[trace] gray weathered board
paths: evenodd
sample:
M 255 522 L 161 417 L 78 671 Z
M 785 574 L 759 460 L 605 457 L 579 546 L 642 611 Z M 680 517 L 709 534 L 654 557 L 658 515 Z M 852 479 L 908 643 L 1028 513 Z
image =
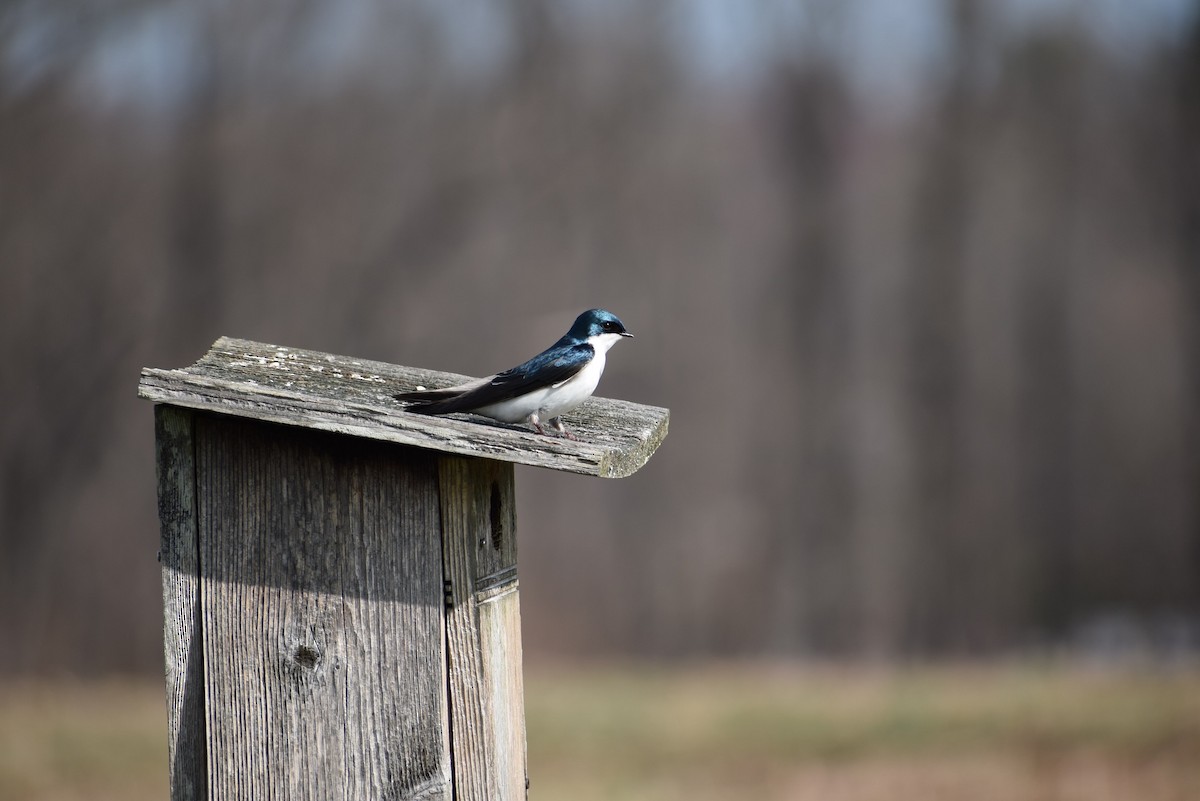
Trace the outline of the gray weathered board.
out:
M 252 798 L 265 800 L 517 801 L 525 797 L 526 775 L 513 464 L 447 454 L 159 404 L 156 409 L 171 797 L 175 801 Z
M 404 390 L 450 386 L 469 380 L 464 376 L 223 337 L 195 364 L 185 369 L 143 369 L 139 386 L 139 397 L 173 405 L 335 432 L 463 455 L 480 457 L 602 477 L 625 477 L 642 467 L 668 433 L 668 409 L 594 397 L 564 418 L 577 440 L 540 435 L 523 426 L 509 426 L 469 415 L 437 417 L 408 413 L 390 396 Z

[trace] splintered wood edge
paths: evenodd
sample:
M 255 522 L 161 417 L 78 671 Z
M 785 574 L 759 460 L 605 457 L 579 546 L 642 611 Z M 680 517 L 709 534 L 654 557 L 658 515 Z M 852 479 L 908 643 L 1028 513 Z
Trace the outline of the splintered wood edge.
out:
M 461 455 L 481 457 L 592 476 L 622 478 L 643 467 L 668 433 L 669 409 L 594 397 L 563 418 L 577 440 L 540 435 L 523 426 L 511 426 L 471 415 L 438 417 L 408 413 L 390 395 L 420 386 L 432 388 L 462 383 L 466 376 L 223 337 L 198 361 L 186 369 L 142 369 L 138 397 L 159 403 L 368 438 Z

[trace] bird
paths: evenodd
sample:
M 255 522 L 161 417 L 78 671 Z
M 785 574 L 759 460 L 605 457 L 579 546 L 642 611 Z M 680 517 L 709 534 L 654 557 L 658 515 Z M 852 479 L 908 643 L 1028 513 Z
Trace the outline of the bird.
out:
M 633 336 L 618 317 L 607 310 L 596 308 L 581 313 L 566 334 L 548 348 L 520 365 L 488 377 L 444 389 L 422 389 L 395 394 L 393 398 L 407 403 L 404 411 L 429 415 L 441 415 L 461 412 L 475 414 L 506 423 L 527 423 L 544 436 L 543 420 L 560 435 L 572 440 L 577 438 L 564 426 L 561 416 L 577 407 L 593 394 L 605 367 L 607 351 L 617 342 Z

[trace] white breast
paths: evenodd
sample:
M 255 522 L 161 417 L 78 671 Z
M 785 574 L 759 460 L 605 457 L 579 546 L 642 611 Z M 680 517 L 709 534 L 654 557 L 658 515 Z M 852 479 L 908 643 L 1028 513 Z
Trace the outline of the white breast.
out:
M 605 366 L 605 353 L 598 351 L 593 359 L 581 370 L 569 379 L 548 389 L 538 411 L 540 417 L 547 420 L 558 416 L 575 408 L 592 395 L 597 386 Z

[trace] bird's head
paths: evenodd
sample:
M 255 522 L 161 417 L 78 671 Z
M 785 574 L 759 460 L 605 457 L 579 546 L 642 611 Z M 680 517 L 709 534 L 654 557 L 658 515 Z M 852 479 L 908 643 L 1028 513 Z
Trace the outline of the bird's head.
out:
M 580 340 L 586 340 L 595 347 L 605 351 L 622 338 L 634 336 L 628 332 L 620 319 L 610 312 L 603 309 L 591 309 L 578 316 L 568 335 Z

